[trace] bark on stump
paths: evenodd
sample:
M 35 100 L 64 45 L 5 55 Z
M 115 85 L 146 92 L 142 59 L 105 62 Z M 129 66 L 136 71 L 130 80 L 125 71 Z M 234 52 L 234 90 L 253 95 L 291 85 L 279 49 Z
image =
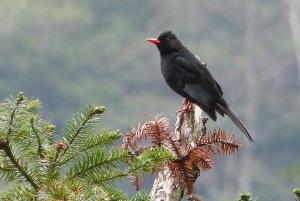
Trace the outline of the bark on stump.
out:
M 189 144 L 193 146 L 195 139 L 199 138 L 199 135 L 206 135 L 206 129 L 205 125 L 207 120 L 203 115 L 203 111 L 197 106 L 193 104 L 191 109 L 193 111 L 186 113 L 178 113 L 176 122 L 175 127 L 175 132 L 177 139 L 183 144 L 182 151 L 186 150 L 186 146 Z M 160 172 L 158 172 L 151 191 L 150 193 L 151 201 L 180 201 L 184 194 L 184 188 L 176 178 L 172 178 L 170 169 L 168 167 L 164 167 Z

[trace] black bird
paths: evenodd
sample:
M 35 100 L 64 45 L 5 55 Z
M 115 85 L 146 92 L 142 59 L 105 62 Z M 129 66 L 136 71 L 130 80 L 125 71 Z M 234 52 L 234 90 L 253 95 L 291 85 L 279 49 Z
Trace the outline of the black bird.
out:
M 217 82 L 206 67 L 206 64 L 200 62 L 198 58 L 189 51 L 171 31 L 167 31 L 160 34 L 158 38 L 150 38 L 145 40 L 156 45 L 160 53 L 161 59 L 161 67 L 162 73 L 169 87 L 177 93 L 187 99 L 185 102 L 185 106 L 188 101 L 196 104 L 211 118 L 215 121 L 217 120 L 216 111 L 223 117 L 225 113 L 246 136 L 250 142 L 254 142 L 250 134 L 229 107 L 223 96 L 223 92 L 220 85 Z

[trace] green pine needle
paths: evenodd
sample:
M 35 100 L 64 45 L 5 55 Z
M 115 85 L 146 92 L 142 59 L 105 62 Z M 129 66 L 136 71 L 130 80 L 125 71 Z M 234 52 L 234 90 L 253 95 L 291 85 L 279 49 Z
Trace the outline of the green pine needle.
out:
M 166 162 L 171 160 L 174 159 L 174 155 L 173 154 L 170 150 L 163 147 L 156 147 L 143 151 L 139 156 L 134 159 L 130 165 L 130 169 L 133 170 L 139 170 L 141 169 L 147 172 L 152 172 L 153 170 L 154 169 L 158 167 L 163 167 Z
M 82 158 L 81 158 L 74 162 L 74 163 L 69 169 L 67 172 L 68 177 L 72 178 L 77 177 L 81 177 L 86 175 L 92 172 L 102 171 L 108 168 L 115 167 L 125 159 L 128 155 L 124 150 L 117 149 L 113 148 L 112 150 L 104 149 L 95 149 L 87 151 L 83 154 Z
M 86 176 L 87 180 L 91 183 L 93 184 L 106 185 L 110 185 L 114 182 L 113 181 L 122 177 L 128 176 L 128 173 L 125 171 L 115 168 L 110 168 L 110 169 L 97 172 L 92 172 Z
M 36 200 L 36 196 L 35 191 L 33 191 L 30 187 L 22 185 L 15 185 L 5 192 L 0 194 L 0 201 L 19 201 L 32 200 Z
M 105 130 L 99 133 L 93 134 L 90 135 L 85 138 L 81 139 L 81 140 L 77 145 L 77 147 L 74 147 L 72 151 L 68 154 L 63 157 L 61 163 L 60 161 L 59 165 L 63 165 L 67 164 L 73 159 L 79 158 L 81 154 L 90 149 L 95 148 L 100 148 L 105 145 L 109 145 L 121 137 L 120 131 L 111 131 Z
M 249 192 L 244 192 L 240 193 L 239 197 L 238 197 L 237 201 L 253 201 L 252 196 Z
M 150 197 L 148 193 L 143 191 L 139 191 L 132 199 L 129 200 L 132 201 L 150 201 Z
M 128 153 L 124 150 L 115 146 L 115 142 L 121 137 L 120 131 L 103 130 L 98 128 L 99 117 L 103 114 L 105 108 L 101 106 L 90 105 L 85 108 L 83 112 L 75 115 L 68 123 L 61 139 L 55 140 L 55 125 L 41 119 L 39 112 L 41 105 L 38 99 L 29 100 L 21 93 L 15 98 L 12 97 L 4 101 L 0 102 L 0 179 L 12 185 L 12 187 L 0 195 L 0 200 L 85 200 L 90 201 L 99 200 L 129 200 L 126 194 L 113 186 L 116 180 L 129 174 L 127 170 L 128 166 L 125 162 L 129 157 Z
M 127 195 L 122 191 L 119 189 L 115 187 L 109 186 L 111 187 L 103 187 L 101 192 L 103 196 L 103 201 L 128 201 L 129 199 Z
M 296 199 L 295 197 L 296 201 L 300 201 L 300 188 L 295 188 L 294 187 L 293 192 L 296 197 Z
M 89 105 L 85 108 L 85 109 L 83 113 L 76 114 L 72 119 L 73 120 L 68 121 L 67 124 L 63 137 L 64 141 L 67 146 L 63 151 L 61 155 L 62 156 L 70 149 L 71 151 L 73 147 L 72 145 L 78 141 L 80 141 L 82 137 L 88 136 L 88 135 L 92 133 L 95 126 L 98 123 L 100 115 L 105 111 L 105 108 L 101 106 Z

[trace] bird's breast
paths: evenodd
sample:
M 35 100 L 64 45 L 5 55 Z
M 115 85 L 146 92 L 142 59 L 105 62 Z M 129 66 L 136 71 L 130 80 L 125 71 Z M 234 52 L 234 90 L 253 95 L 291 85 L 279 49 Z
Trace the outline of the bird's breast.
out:
M 171 59 L 167 59 L 166 61 L 162 60 L 161 64 L 161 68 L 162 74 L 168 86 L 177 93 L 183 96 L 184 96 L 183 93 L 182 89 L 184 84 L 181 81 L 178 77 L 177 78 L 176 72 L 174 69 L 175 67 L 173 63 L 172 64 Z
M 176 79 L 176 77 L 173 64 L 171 63 L 169 59 L 164 59 L 163 61 L 162 59 L 161 66 L 161 71 L 164 78 L 169 85 L 169 82 L 175 79 Z

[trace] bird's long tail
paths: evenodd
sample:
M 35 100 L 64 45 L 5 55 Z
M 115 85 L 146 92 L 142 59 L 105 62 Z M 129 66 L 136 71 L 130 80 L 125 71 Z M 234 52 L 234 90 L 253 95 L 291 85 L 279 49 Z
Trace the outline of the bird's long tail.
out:
M 221 106 L 221 107 L 226 115 L 231 119 L 234 123 L 245 135 L 249 140 L 250 142 L 254 142 L 253 138 L 251 136 L 247 130 L 244 126 L 236 116 L 232 110 L 226 105 L 227 106 Z

